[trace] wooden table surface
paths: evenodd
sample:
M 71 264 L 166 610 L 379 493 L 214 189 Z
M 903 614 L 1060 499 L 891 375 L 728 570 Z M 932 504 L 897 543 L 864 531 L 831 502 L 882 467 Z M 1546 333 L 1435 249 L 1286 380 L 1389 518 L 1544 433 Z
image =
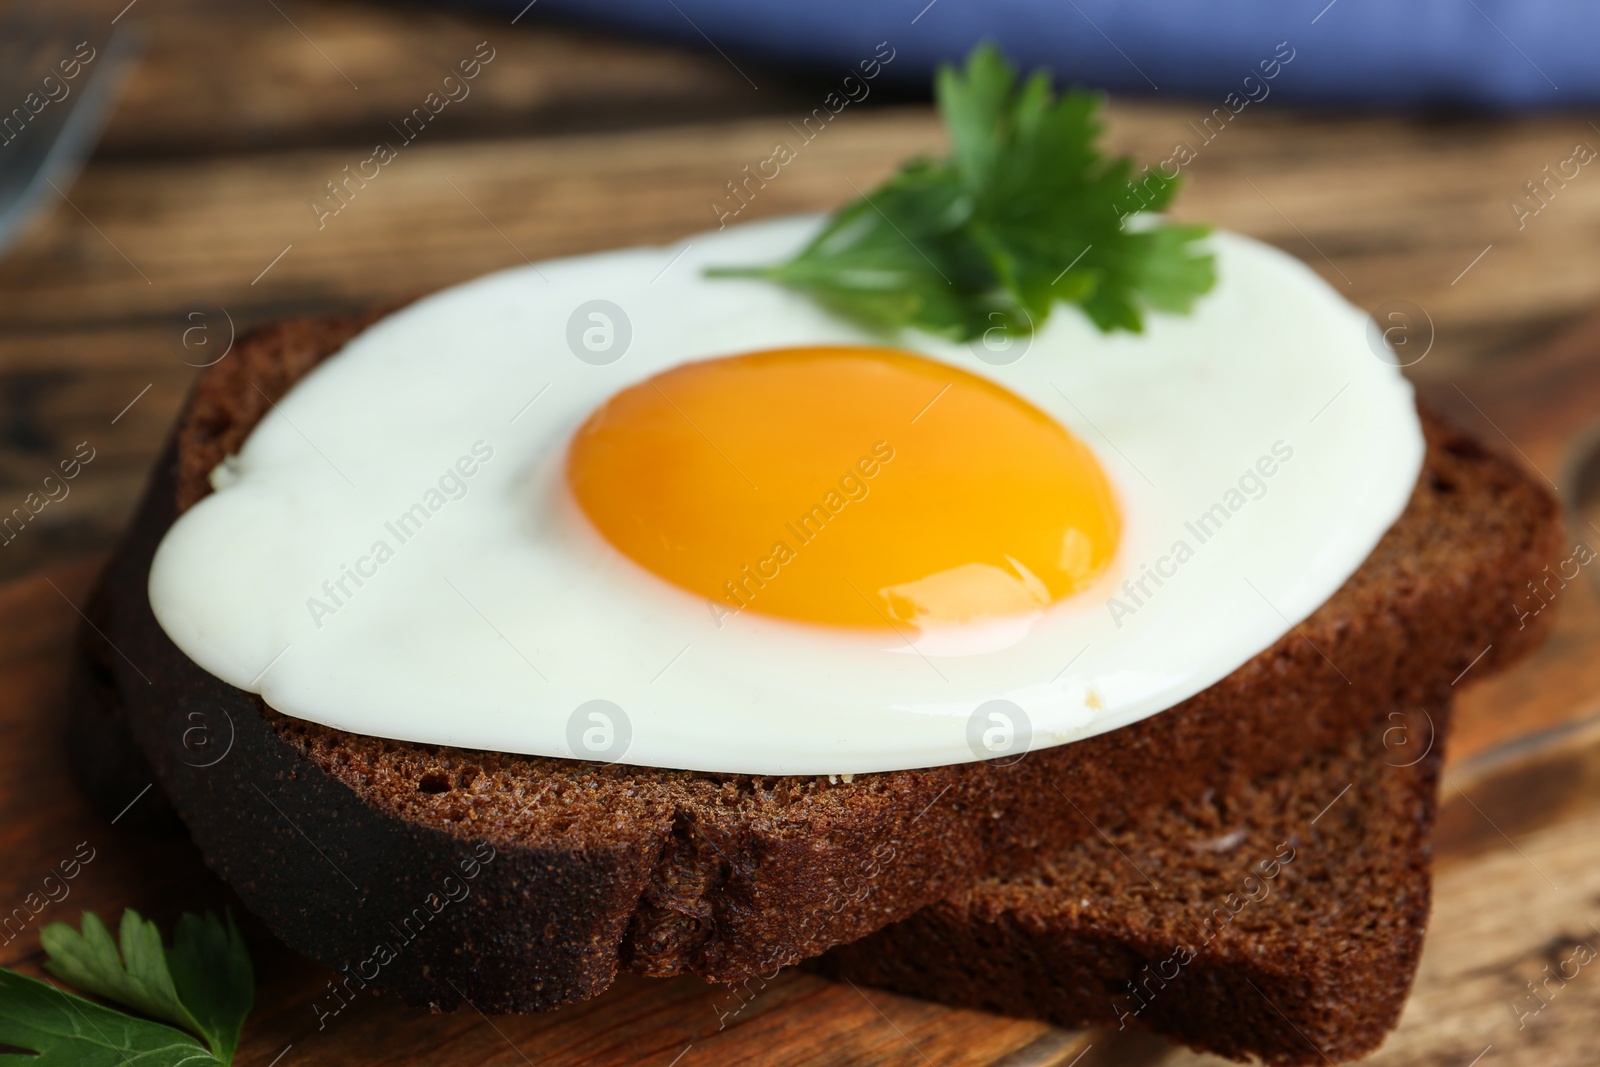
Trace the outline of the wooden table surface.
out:
M 65 674 L 65 641 L 91 568 L 68 565 L 116 540 L 195 369 L 182 331 L 202 321 L 215 345 L 249 324 L 296 312 L 364 308 L 537 258 L 678 238 L 714 226 L 725 183 L 793 135 L 790 123 L 820 104 L 829 80 L 606 36 L 543 22 L 357 2 L 144 0 L 125 14 L 146 48 L 93 159 L 0 262 L 0 515 L 38 489 L 45 473 L 87 441 L 95 456 L 70 489 L 0 550 L 0 579 L 45 573 L 0 589 L 0 732 L 7 787 L 0 796 L 4 899 L 20 898 L 87 833 L 104 855 L 57 913 L 226 899 L 186 844 L 131 837 L 96 820 L 66 784 L 50 718 Z M 1198 148 L 1177 213 L 1264 238 L 1302 258 L 1361 307 L 1412 302 L 1417 381 L 1443 388 L 1483 377 L 1600 306 L 1600 171 L 1581 170 L 1520 225 L 1510 203 L 1581 144 L 1600 147 L 1595 115 L 1468 117 L 1295 112 L 1252 106 L 1207 144 L 1194 129 L 1219 101 L 1118 98 L 1111 107 L 1111 142 L 1153 161 L 1182 141 Z M 1488 1045 L 1483 1063 L 1591 1064 L 1600 972 L 1573 979 L 1538 1018 L 1519 1030 L 1509 1004 L 1579 940 L 1600 945 L 1600 808 L 1592 804 L 1600 676 L 1592 665 L 1600 608 L 1589 591 L 1573 595 L 1555 652 L 1473 699 L 1446 800 L 1435 928 L 1404 1026 L 1374 1063 L 1466 1065 Z M 736 1028 L 717 1036 L 705 986 L 677 981 L 667 997 L 628 980 L 597 1003 L 536 1020 L 424 1019 L 377 1000 L 345 1019 L 338 1042 L 321 1043 L 304 1005 L 321 983 L 317 970 L 277 950 L 263 957 L 265 1013 L 252 1022 L 240 1062 L 256 1064 L 341 1062 L 359 1045 L 369 1062 L 578 1063 L 628 1056 L 664 1067 L 690 1043 L 695 1062 L 803 1063 L 1026 1064 L 1111 1063 L 1199 1063 L 1156 1044 L 1062 1032 L 789 976 Z M 847 110 L 740 213 L 741 220 L 831 207 L 943 139 L 926 102 L 880 92 Z M 451 105 L 334 216 L 319 219 L 309 203 L 371 152 L 461 58 L 493 50 L 469 97 Z M 1560 735 L 1555 764 L 1545 735 L 1522 760 L 1493 725 L 1508 704 L 1527 710 L 1528 732 Z M 1547 473 L 1574 502 L 1590 479 L 1554 455 Z M 5 964 L 36 964 L 31 936 L 0 948 Z M 398 1051 L 397 1031 L 417 1041 L 418 1061 Z M 127 0 L 88 5 L 109 21 Z

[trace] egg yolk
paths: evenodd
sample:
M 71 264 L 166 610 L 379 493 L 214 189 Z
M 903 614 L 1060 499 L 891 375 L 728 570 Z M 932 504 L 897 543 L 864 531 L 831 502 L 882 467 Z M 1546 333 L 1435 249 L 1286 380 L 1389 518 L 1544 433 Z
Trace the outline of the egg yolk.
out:
M 574 435 L 567 459 L 567 483 L 584 514 L 615 548 L 654 574 L 708 600 L 715 618 L 747 610 L 812 624 L 920 629 L 1031 614 L 1084 588 L 1108 565 L 1117 544 L 1121 523 L 1108 480 L 1092 452 L 1050 416 L 994 382 L 930 359 L 888 347 L 816 347 L 771 350 L 680 365 L 616 393 Z

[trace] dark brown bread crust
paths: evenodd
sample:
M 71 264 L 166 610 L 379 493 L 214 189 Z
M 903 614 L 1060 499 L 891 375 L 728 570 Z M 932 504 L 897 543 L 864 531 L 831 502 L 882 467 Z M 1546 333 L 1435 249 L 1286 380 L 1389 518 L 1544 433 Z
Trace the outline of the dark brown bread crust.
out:
M 1396 725 L 1228 795 L 1208 795 L 1168 809 L 1151 825 L 1090 837 L 1020 876 L 987 880 L 858 942 L 836 948 L 808 966 L 822 973 L 948 1003 L 1046 1019 L 1062 1026 L 1137 1026 L 1233 1059 L 1255 1057 L 1274 1065 L 1310 1065 L 1354 1059 L 1374 1050 L 1397 1021 L 1416 970 L 1430 905 L 1429 851 L 1441 745 L 1418 758 L 1422 738 L 1441 741 L 1446 709 L 1434 708 L 1427 727 L 1418 713 L 1409 745 L 1396 744 Z
M 151 615 L 145 584 L 152 552 L 178 512 L 207 493 L 206 477 L 297 379 L 361 328 L 364 319 L 321 319 L 288 322 L 242 337 L 230 357 L 202 374 L 130 533 L 108 572 L 95 619 L 120 654 L 86 630 L 87 654 L 109 680 L 100 690 L 128 720 L 155 773 L 211 863 L 286 942 L 333 967 L 358 964 L 478 849 L 496 856 L 465 900 L 448 904 L 371 982 L 413 1001 L 451 1008 L 465 995 L 486 1011 L 534 1011 L 599 993 L 620 969 L 738 981 L 863 936 L 996 872 L 1015 871 L 1092 833 L 1085 819 L 1112 831 L 1210 790 L 1220 793 L 1350 738 L 1397 705 L 1432 705 L 1489 644 L 1477 673 L 1513 658 L 1537 639 L 1536 629 L 1516 630 L 1512 596 L 1559 552 L 1555 503 L 1512 465 L 1429 418 L 1427 468 L 1404 515 L 1352 579 L 1308 621 L 1213 687 L 1163 714 L 1106 735 L 1035 753 L 1009 768 L 985 763 L 830 780 L 675 772 L 458 750 L 357 736 L 289 719 L 200 670 L 167 639 Z M 234 738 L 227 759 L 208 768 L 184 742 L 204 722 Z

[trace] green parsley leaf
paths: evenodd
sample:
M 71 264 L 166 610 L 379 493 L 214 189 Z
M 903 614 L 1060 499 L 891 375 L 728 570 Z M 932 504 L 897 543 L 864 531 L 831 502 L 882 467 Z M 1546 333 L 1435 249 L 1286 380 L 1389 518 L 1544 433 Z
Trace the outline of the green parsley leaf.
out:
M 196 1038 L 163 1024 L 131 1016 L 13 972 L 0 969 L 0 1044 L 28 1050 L 38 1054 L 0 1053 L 0 1067 L 215 1067 L 218 1062 Z
M 1058 97 L 1043 70 L 1018 85 L 1016 71 L 991 44 L 973 51 L 963 71 L 944 65 L 936 77 L 936 96 L 953 148 L 948 160 L 914 160 L 877 188 L 841 209 L 794 259 L 776 266 L 712 268 L 710 276 L 761 278 L 804 292 L 836 312 L 886 332 L 909 326 L 960 340 L 972 339 L 995 327 L 1022 334 L 1043 325 L 1057 302 L 1077 304 L 1100 330 L 1142 331 L 1146 308 L 1184 314 L 1215 282 L 1213 258 L 1196 245 L 1208 228 L 1174 225 L 1149 214 L 1169 206 L 1179 182 L 1152 170 L 1137 174 L 1130 157 L 1106 158 L 1095 145 L 1103 131 L 1099 97 L 1076 89 Z
M 188 912 L 179 919 L 167 957 L 173 981 L 180 999 L 200 1025 L 200 1031 L 220 1061 L 231 1063 L 244 1023 L 253 1006 L 254 983 L 252 966 L 244 941 L 230 915 L 225 922 L 211 912 L 202 917 Z
M 39 937 L 48 957 L 44 966 L 53 975 L 81 989 L 202 1037 L 211 1049 L 207 1059 L 230 1064 L 253 999 L 253 971 L 242 939 L 230 917 L 226 924 L 216 916 L 184 914 L 177 925 L 172 949 L 164 949 L 159 929 L 128 908 L 119 926 L 120 951 L 104 924 L 92 913 L 84 913 L 81 932 L 61 922 L 46 926 Z
M 41 930 L 40 941 L 48 957 L 44 966 L 54 976 L 74 986 L 201 1036 L 200 1024 L 182 1002 L 175 989 L 158 929 L 131 909 L 125 911 L 119 930 L 121 954 L 102 921 L 94 913 L 84 912 L 81 933 L 65 923 L 52 923 Z

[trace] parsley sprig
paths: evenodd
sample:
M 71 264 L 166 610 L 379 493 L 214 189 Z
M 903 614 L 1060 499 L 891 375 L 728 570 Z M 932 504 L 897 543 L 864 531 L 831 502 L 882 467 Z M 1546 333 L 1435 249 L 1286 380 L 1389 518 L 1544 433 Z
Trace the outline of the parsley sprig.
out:
M 1169 205 L 1180 183 L 1154 170 L 1136 175 L 1132 158 L 1104 156 L 1096 144 L 1103 130 L 1099 96 L 1076 89 L 1058 97 L 1043 70 L 1018 85 L 1017 72 L 993 45 L 981 45 L 969 57 L 964 70 L 943 65 L 936 76 L 936 97 L 953 149 L 948 160 L 912 160 L 886 182 L 840 210 L 811 242 L 790 261 L 776 266 L 712 268 L 711 276 L 761 278 L 804 292 L 836 312 L 884 331 L 908 326 L 966 341 L 997 327 L 1020 335 L 1042 326 L 1056 302 L 1077 304 L 1100 330 L 1142 332 L 1145 309 L 1184 313 L 1215 283 L 1213 258 L 1194 244 L 1209 228 L 1172 224 L 1149 215 Z
M 94 913 L 84 913 L 81 931 L 59 922 L 41 930 L 47 970 L 62 981 L 138 1013 L 129 1014 L 8 970 L 0 970 L 0 1044 L 33 1051 L 36 1056 L 0 1055 L 0 1064 L 25 1064 L 31 1067 L 210 1067 L 231 1064 L 254 993 L 253 969 L 242 939 L 230 916 L 226 923 L 215 915 L 183 914 L 175 929 L 172 947 L 164 948 L 159 930 L 130 909 L 124 912 L 117 942 Z

